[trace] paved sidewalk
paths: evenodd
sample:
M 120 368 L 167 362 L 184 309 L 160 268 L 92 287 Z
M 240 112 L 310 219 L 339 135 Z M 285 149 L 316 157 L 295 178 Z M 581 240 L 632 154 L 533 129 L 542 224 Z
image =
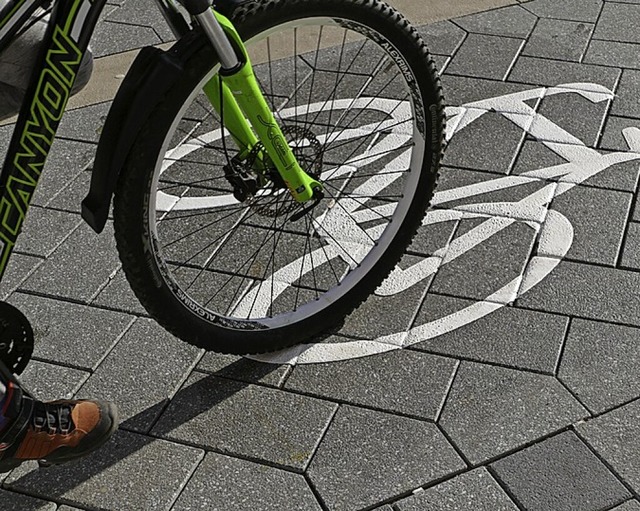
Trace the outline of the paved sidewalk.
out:
M 111 226 L 99 237 L 79 218 L 79 206 L 88 188 L 90 163 L 109 102 L 93 104 L 68 112 L 1 294 L 31 317 L 36 334 L 36 354 L 23 379 L 40 396 L 53 399 L 63 395 L 96 396 L 117 401 L 123 415 L 122 427 L 109 444 L 87 460 L 73 466 L 40 470 L 29 464 L 5 476 L 0 495 L 0 510 L 291 510 L 450 511 L 454 510 L 639 511 L 640 503 L 640 209 L 637 198 L 640 167 L 640 3 L 636 0 L 533 0 L 420 27 L 443 73 L 451 140 L 435 202 L 442 213 L 429 227 L 429 245 L 441 255 L 439 269 L 389 297 L 373 296 L 349 318 L 339 333 L 325 341 L 324 360 L 330 360 L 345 343 L 404 335 L 406 348 L 368 357 L 321 363 L 281 354 L 282 363 L 266 363 L 202 352 L 173 338 L 149 319 L 130 291 L 120 269 Z M 159 18 L 146 16 L 150 1 L 115 0 L 106 11 L 92 45 L 98 58 L 170 41 L 172 36 Z M 401 269 L 411 272 L 426 256 L 411 247 Z M 0 127 L 0 147 L 6 147 L 12 126 Z

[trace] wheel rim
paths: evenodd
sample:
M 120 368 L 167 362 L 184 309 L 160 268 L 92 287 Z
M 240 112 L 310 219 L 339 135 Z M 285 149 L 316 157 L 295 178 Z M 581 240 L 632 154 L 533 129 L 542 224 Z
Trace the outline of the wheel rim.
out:
M 312 317 L 353 289 L 378 262 L 394 238 L 413 201 L 424 160 L 425 138 L 417 111 L 424 111 L 417 87 L 407 85 L 405 77 L 409 68 L 389 41 L 352 21 L 319 18 L 291 22 L 263 32 L 246 43 L 254 63 L 266 54 L 267 62 L 254 64 L 259 81 L 281 125 L 302 127 L 314 134 L 297 141 L 302 151 L 318 142 L 322 148 L 322 165 L 319 175 L 328 197 L 296 223 L 291 221 L 293 201 L 287 192 L 271 184 L 268 192 L 264 186 L 252 201 L 238 202 L 222 169 L 227 154 L 234 154 L 230 134 L 223 135 L 217 115 L 213 116 L 201 90 L 215 70 L 205 77 L 177 114 L 156 166 L 149 203 L 149 224 L 156 262 L 166 283 L 178 299 L 204 318 L 233 328 L 250 329 L 278 328 Z M 289 36 L 297 58 L 272 59 Z M 384 48 L 360 37 L 359 29 L 380 40 Z M 283 96 L 282 79 L 288 80 L 293 94 Z M 345 41 L 338 52 L 327 41 Z M 315 50 L 308 51 L 310 35 L 315 33 Z M 373 73 L 363 73 L 373 60 Z M 318 153 L 309 158 L 317 161 Z

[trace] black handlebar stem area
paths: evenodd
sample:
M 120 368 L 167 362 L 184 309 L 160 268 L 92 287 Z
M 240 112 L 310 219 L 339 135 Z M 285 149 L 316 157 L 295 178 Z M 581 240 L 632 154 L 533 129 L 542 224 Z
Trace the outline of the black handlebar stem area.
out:
M 179 0 L 191 15 L 198 15 L 204 12 L 212 6 L 212 0 Z

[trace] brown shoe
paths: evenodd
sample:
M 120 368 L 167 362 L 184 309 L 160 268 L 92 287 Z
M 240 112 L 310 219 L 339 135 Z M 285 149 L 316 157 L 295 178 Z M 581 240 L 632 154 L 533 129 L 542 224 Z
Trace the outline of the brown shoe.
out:
M 117 410 L 112 403 L 82 400 L 78 401 L 61 400 L 46 403 L 34 400 L 31 396 L 25 394 L 21 396 L 21 409 L 19 415 L 6 430 L 0 434 L 0 472 L 5 472 L 18 466 L 23 462 L 29 460 L 38 460 L 45 466 L 67 462 L 84 456 L 102 446 L 118 427 Z

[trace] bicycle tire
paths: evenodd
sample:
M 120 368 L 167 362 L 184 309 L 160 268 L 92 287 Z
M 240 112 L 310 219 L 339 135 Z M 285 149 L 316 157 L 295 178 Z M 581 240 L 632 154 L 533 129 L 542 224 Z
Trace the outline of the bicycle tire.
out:
M 220 121 L 202 96 L 201 87 L 217 73 L 216 56 L 202 34 L 193 34 L 179 44 L 185 71 L 182 79 L 172 87 L 141 129 L 119 178 L 113 205 L 117 246 L 127 278 L 139 301 L 162 326 L 185 341 L 208 350 L 237 354 L 257 354 L 292 346 L 337 325 L 372 293 L 398 262 L 420 225 L 433 193 L 444 146 L 444 105 L 438 74 L 424 44 L 417 33 L 399 13 L 379 0 L 268 0 L 242 4 L 230 17 L 250 52 L 262 89 L 309 173 L 315 172 L 324 184 L 328 196 L 299 219 L 292 220 L 299 208 L 273 174 L 253 198 L 240 203 L 222 169 L 232 155 L 230 135 L 219 128 Z M 314 97 L 314 83 L 324 83 L 324 99 Z M 369 122 L 362 127 L 354 122 L 362 115 Z M 253 250 L 252 259 L 238 262 Z M 293 258 L 295 250 L 302 250 L 302 257 Z M 243 170 L 254 180 L 249 166 Z M 394 168 L 405 161 L 406 169 Z M 315 33 L 318 41 L 307 43 Z

